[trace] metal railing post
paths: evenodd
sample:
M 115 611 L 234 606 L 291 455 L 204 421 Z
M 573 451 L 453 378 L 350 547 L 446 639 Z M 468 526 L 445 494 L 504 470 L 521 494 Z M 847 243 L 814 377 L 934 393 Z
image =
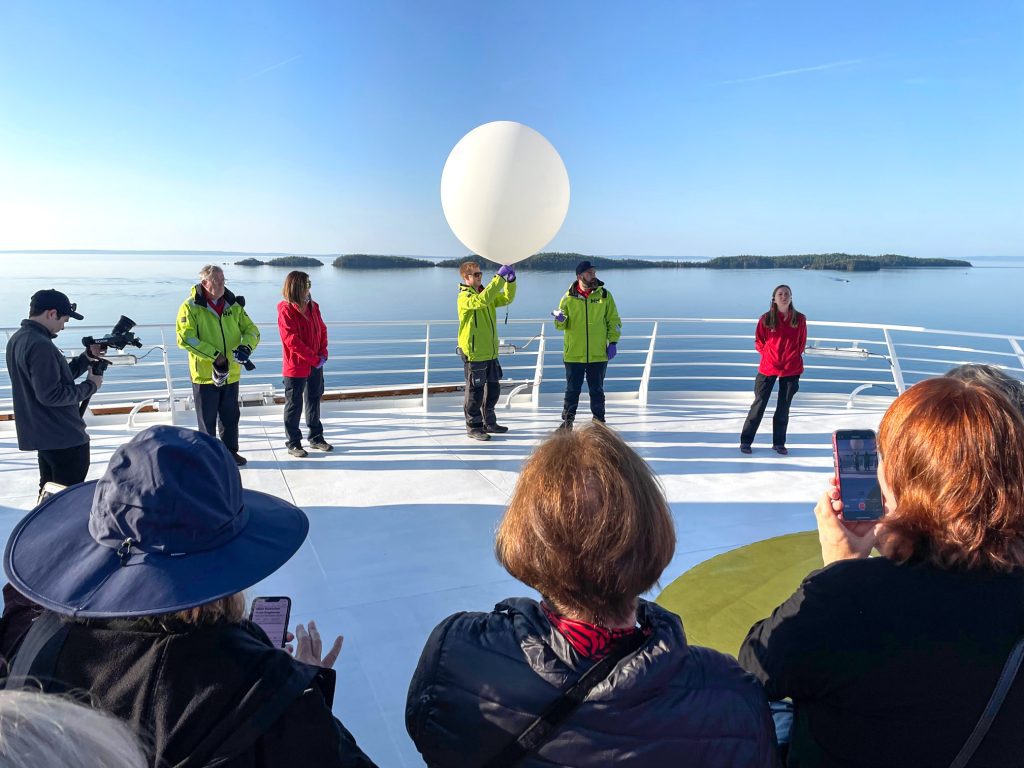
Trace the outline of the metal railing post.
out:
M 888 328 L 883 328 L 883 334 L 888 349 L 892 375 L 898 394 L 902 394 L 906 388 L 901 368 L 894 344 Z
M 161 340 L 161 349 L 168 400 L 168 410 L 173 413 L 176 404 L 174 390 L 173 379 L 168 356 L 166 340 L 163 329 L 160 330 Z
M 540 391 L 543 378 L 544 359 L 546 346 L 546 342 L 545 329 L 546 323 L 542 323 L 539 336 L 539 341 L 536 366 L 535 371 L 531 401 L 533 409 L 538 409 L 540 402 Z
M 424 366 L 423 375 L 423 391 L 422 393 L 423 403 L 422 407 L 423 413 L 427 413 L 429 408 L 429 375 L 430 353 L 430 322 L 426 322 L 425 345 Z
M 1024 368 L 1024 350 L 1020 345 L 1015 338 L 1011 337 L 1008 340 L 1014 352 L 1015 353 L 1022 368 Z
M 646 406 L 648 403 L 649 385 L 658 328 L 658 323 L 656 320 L 653 327 L 647 356 L 640 384 L 638 395 L 638 399 L 641 406 Z

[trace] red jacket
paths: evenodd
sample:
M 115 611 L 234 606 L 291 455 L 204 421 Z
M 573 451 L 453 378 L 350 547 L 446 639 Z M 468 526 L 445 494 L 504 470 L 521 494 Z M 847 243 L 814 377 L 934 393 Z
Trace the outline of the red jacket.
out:
M 283 348 L 283 376 L 293 378 L 306 378 L 322 357 L 327 359 L 328 353 L 327 330 L 321 316 L 318 304 L 311 300 L 305 314 L 288 301 L 281 301 L 278 305 L 278 326 Z
M 800 313 L 796 327 L 792 327 L 788 316 L 784 319 L 777 317 L 776 329 L 769 329 L 766 324 L 769 314 L 765 313 L 758 321 L 755 339 L 755 348 L 761 355 L 759 373 L 769 376 L 787 377 L 801 374 L 804 369 L 802 356 L 807 340 L 806 318 Z

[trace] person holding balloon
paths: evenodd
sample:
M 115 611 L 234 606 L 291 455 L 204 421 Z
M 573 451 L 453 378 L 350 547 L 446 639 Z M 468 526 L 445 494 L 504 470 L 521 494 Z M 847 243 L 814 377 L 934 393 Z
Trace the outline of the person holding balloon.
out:
M 465 381 L 464 411 L 468 437 L 487 442 L 491 434 L 508 432 L 508 428 L 497 423 L 494 409 L 500 395 L 501 368 L 498 362 L 498 341 L 496 307 L 510 305 L 516 296 L 515 271 L 511 266 L 501 266 L 494 278 L 484 288 L 480 264 L 470 261 L 460 265 L 460 283 L 457 303 L 459 328 L 458 335 L 458 353 L 464 364 Z
M 572 430 L 584 378 L 586 378 L 590 399 L 590 405 L 594 421 L 605 422 L 604 379 L 608 363 L 617 353 L 617 343 L 621 336 L 621 320 L 613 297 L 596 276 L 596 271 L 590 261 L 584 260 L 576 266 L 576 278 L 562 299 L 557 310 L 552 311 L 556 328 L 564 333 L 564 360 L 567 381 L 560 430 Z

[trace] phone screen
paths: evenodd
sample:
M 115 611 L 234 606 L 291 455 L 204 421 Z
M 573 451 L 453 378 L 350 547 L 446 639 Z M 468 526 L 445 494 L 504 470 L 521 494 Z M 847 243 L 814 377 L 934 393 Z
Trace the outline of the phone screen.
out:
M 250 620 L 261 628 L 276 647 L 283 647 L 285 643 L 285 634 L 287 630 L 290 614 L 291 599 L 287 597 L 258 597 L 253 600 L 250 615 Z
M 834 459 L 836 474 L 839 480 L 841 499 L 843 503 L 843 518 L 850 521 L 879 519 L 883 513 L 881 491 L 877 477 L 878 457 L 874 432 L 870 430 L 839 430 L 833 434 Z

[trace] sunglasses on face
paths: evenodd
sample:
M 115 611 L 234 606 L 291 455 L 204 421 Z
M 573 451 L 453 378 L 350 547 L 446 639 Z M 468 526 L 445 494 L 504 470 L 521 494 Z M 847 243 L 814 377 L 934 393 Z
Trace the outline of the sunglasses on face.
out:
M 484 273 L 477 271 L 479 272 L 475 272 L 469 274 L 473 277 L 482 277 L 482 274 Z
M 312 287 L 312 283 L 311 280 L 307 280 L 306 283 L 306 288 L 309 289 Z

